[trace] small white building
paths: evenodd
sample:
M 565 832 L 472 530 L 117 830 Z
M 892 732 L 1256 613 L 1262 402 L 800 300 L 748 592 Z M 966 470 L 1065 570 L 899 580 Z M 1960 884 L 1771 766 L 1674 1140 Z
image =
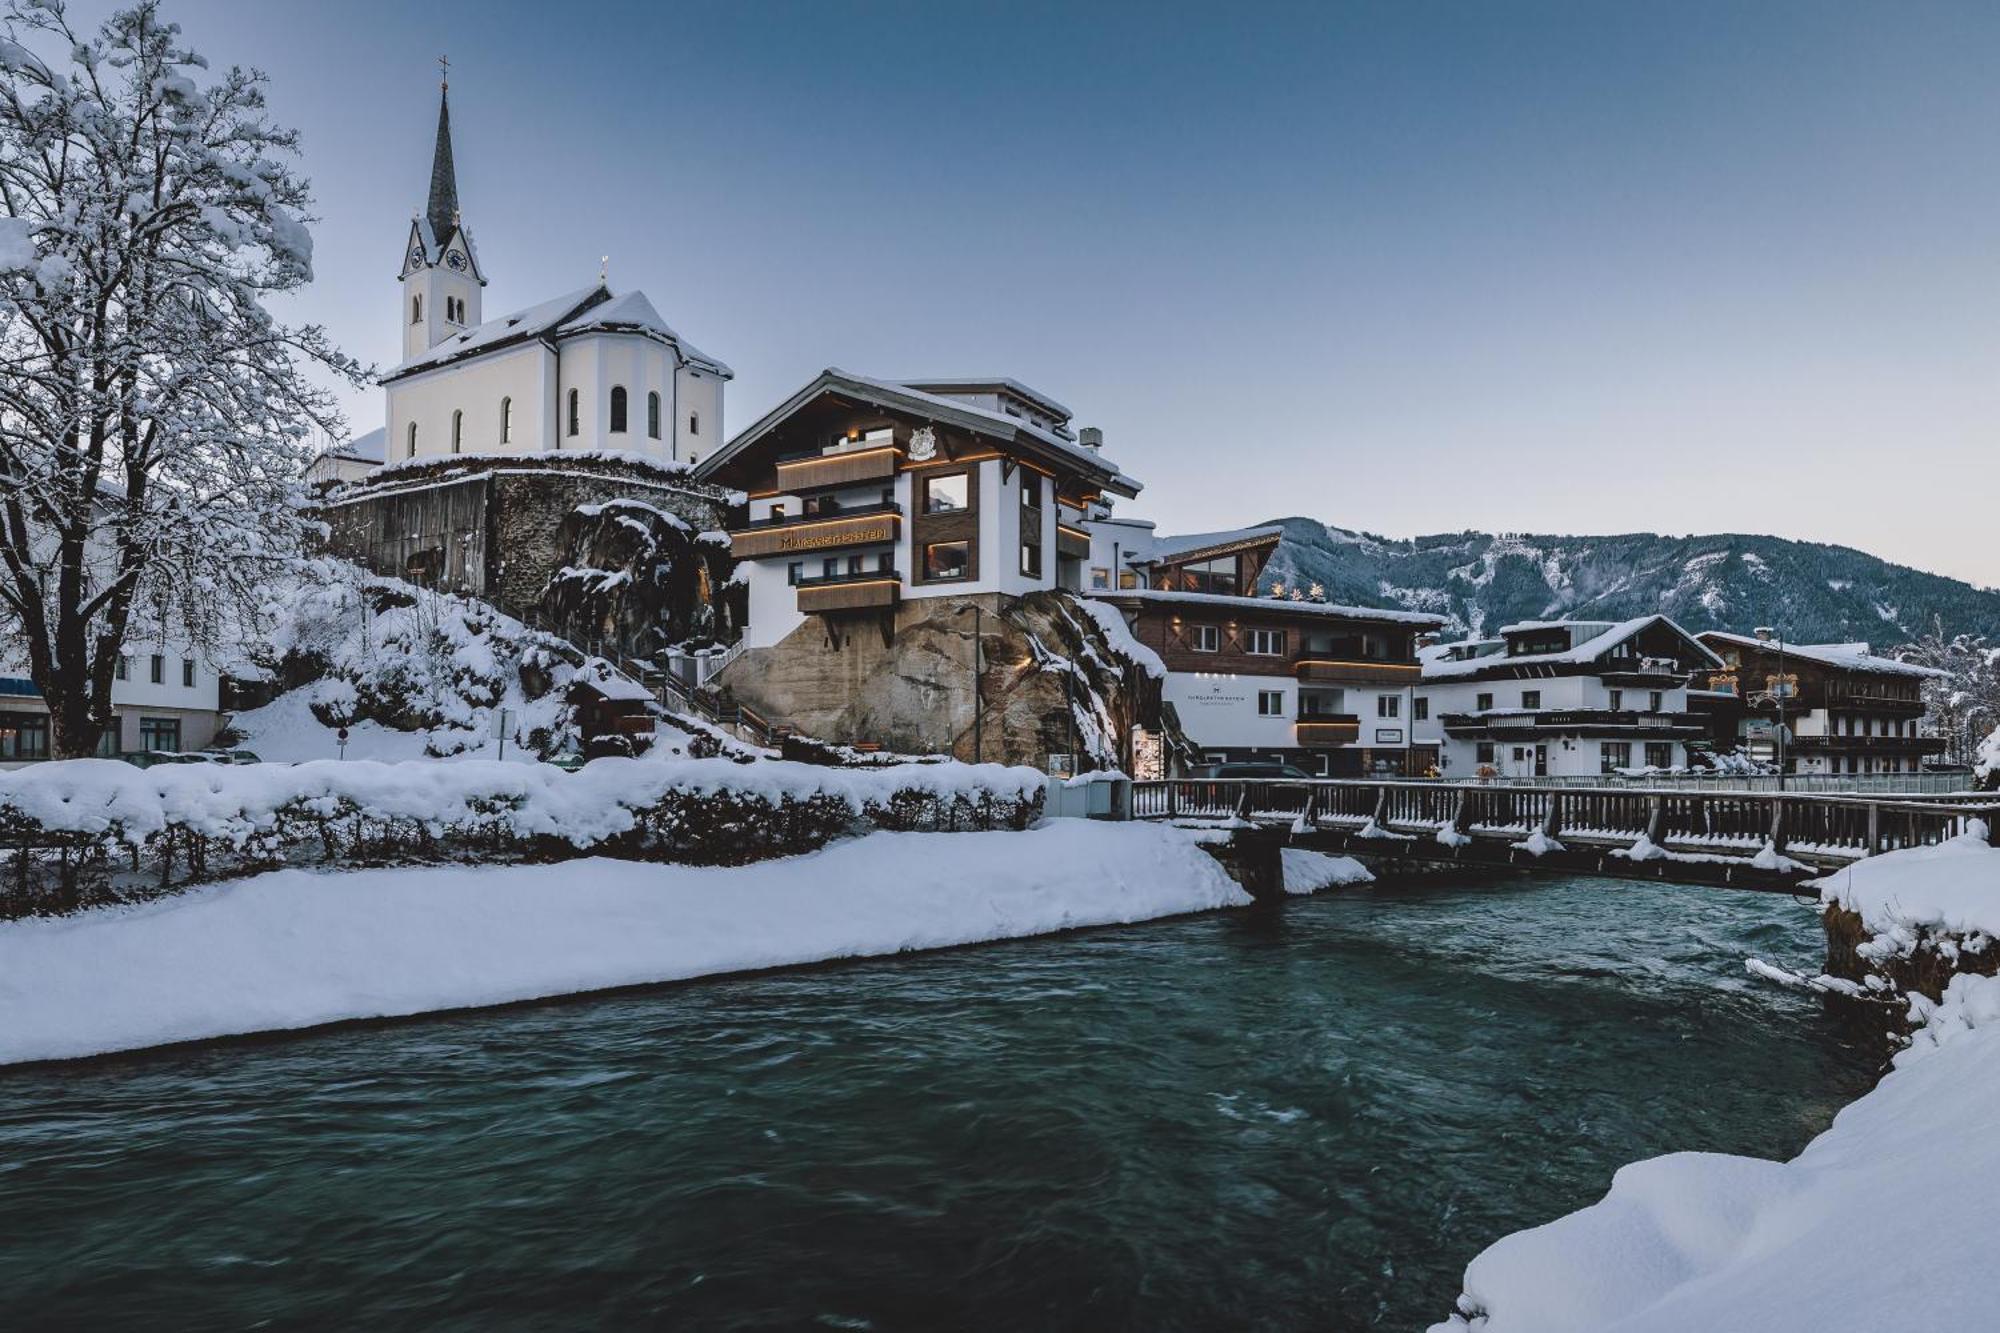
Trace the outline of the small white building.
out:
M 102 736 L 98 752 L 107 758 L 134 752 L 173 752 L 199 750 L 211 744 L 220 724 L 220 680 L 217 671 L 197 652 L 182 642 L 149 642 L 130 639 L 118 664 L 111 689 L 114 723 Z M 49 711 L 21 661 L 0 664 L 0 768 L 50 758 Z
M 724 386 L 733 374 L 726 364 L 691 345 L 668 324 L 642 291 L 614 294 L 602 274 L 593 284 L 488 321 L 483 314 L 484 273 L 473 238 L 460 215 L 447 102 L 442 98 L 428 205 L 409 225 L 397 281 L 404 359 L 385 374 L 385 425 L 314 463 L 313 480 L 351 481 L 367 473 L 367 464 L 446 455 L 602 451 L 637 454 L 653 462 L 694 464 L 724 442 Z
M 1438 747 L 1438 770 L 1445 778 L 1597 776 L 1643 770 L 1669 770 L 1688 766 L 1688 744 L 1709 734 L 1704 719 L 1689 711 L 1689 677 L 1719 666 L 1717 656 L 1665 615 L 1654 615 L 1615 623 L 1584 621 L 1525 622 L 1501 627 L 1499 637 L 1423 648 L 1420 686 L 1411 706 L 1418 744 Z

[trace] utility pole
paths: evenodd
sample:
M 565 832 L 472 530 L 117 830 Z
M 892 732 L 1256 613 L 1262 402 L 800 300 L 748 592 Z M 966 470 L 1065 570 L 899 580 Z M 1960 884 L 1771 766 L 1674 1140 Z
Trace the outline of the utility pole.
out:
M 961 608 L 957 614 L 962 615 L 969 609 L 973 614 L 975 626 L 973 645 L 973 691 L 975 762 L 983 762 L 983 713 L 982 680 L 983 675 L 981 647 L 983 632 L 983 609 L 975 601 L 970 608 Z
M 1788 691 L 1785 668 L 1785 645 L 1782 626 L 1780 626 L 1777 645 L 1778 651 L 1778 676 L 1776 681 L 1777 721 L 1778 791 L 1786 791 L 1787 777 L 1787 763 L 1786 696 Z

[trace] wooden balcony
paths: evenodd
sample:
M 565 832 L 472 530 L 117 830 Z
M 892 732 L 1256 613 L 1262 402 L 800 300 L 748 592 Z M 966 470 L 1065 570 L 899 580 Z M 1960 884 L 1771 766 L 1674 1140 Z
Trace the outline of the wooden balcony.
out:
M 1057 556 L 1088 560 L 1091 544 L 1088 533 L 1065 524 L 1057 524 Z
M 888 504 L 835 513 L 793 515 L 747 524 L 731 531 L 732 555 L 739 559 L 778 556 L 794 553 L 828 551 L 846 547 L 893 543 L 899 538 L 901 506 Z
M 1415 662 L 1362 661 L 1313 658 L 1302 658 L 1295 664 L 1296 679 L 1302 684 L 1367 684 L 1414 685 L 1420 682 L 1421 666 Z
M 1306 748 L 1339 746 L 1358 742 L 1360 735 L 1360 718 L 1355 714 L 1321 714 L 1301 717 L 1295 723 L 1296 744 Z
M 1792 752 L 1841 752 L 1861 754 L 1901 755 L 1922 755 L 1942 753 L 1946 747 L 1946 739 L 1939 736 L 1836 735 L 1802 735 L 1792 737 L 1788 747 Z
M 892 608 L 899 604 L 903 577 L 895 571 L 871 571 L 867 573 L 801 581 L 797 586 L 797 609 L 803 614 Z
M 894 444 L 888 444 L 776 463 L 776 489 L 783 494 L 795 494 L 856 485 L 893 478 L 901 452 Z

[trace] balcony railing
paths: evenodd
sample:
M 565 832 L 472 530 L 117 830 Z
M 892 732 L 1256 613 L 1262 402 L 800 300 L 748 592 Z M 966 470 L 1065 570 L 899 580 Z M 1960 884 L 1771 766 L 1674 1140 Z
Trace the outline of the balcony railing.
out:
M 846 547 L 892 543 L 899 538 L 901 507 L 893 502 L 831 513 L 825 512 L 761 520 L 731 530 L 732 554 L 738 559 L 776 556 L 798 552 L 825 551 Z
M 797 584 L 797 608 L 803 615 L 839 611 L 890 608 L 899 604 L 903 576 L 897 571 L 872 570 L 855 573 L 804 579 Z
M 1295 734 L 1298 746 L 1307 748 L 1350 744 L 1359 740 L 1361 719 L 1355 714 L 1306 714 L 1298 717 L 1295 724 Z
M 1946 749 L 1946 738 L 1938 736 L 1839 735 L 1796 735 L 1787 743 L 1792 751 L 1853 751 L 1889 754 L 1917 755 L 1941 753 Z
M 1447 732 L 1456 735 L 1523 735 L 1584 730 L 1617 733 L 1626 731 L 1670 737 L 1700 736 L 1707 728 L 1687 715 L 1619 710 L 1574 709 L 1502 713 L 1447 713 L 1439 719 Z
M 1300 659 L 1295 665 L 1296 679 L 1302 683 L 1344 684 L 1349 683 L 1402 685 L 1419 683 L 1422 668 L 1415 662 L 1396 662 L 1377 660 L 1346 660 L 1308 656 Z

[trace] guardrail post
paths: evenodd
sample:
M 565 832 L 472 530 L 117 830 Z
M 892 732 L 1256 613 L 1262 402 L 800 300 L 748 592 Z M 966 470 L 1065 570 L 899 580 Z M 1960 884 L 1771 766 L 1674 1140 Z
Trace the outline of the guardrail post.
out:
M 1882 849 L 1880 818 L 1881 811 L 1879 802 L 1870 802 L 1867 807 L 1867 855 L 1877 855 Z
M 1178 781 L 1169 779 L 1166 784 L 1166 814 L 1169 819 L 1177 818 L 1179 814 L 1179 796 L 1180 786 Z

